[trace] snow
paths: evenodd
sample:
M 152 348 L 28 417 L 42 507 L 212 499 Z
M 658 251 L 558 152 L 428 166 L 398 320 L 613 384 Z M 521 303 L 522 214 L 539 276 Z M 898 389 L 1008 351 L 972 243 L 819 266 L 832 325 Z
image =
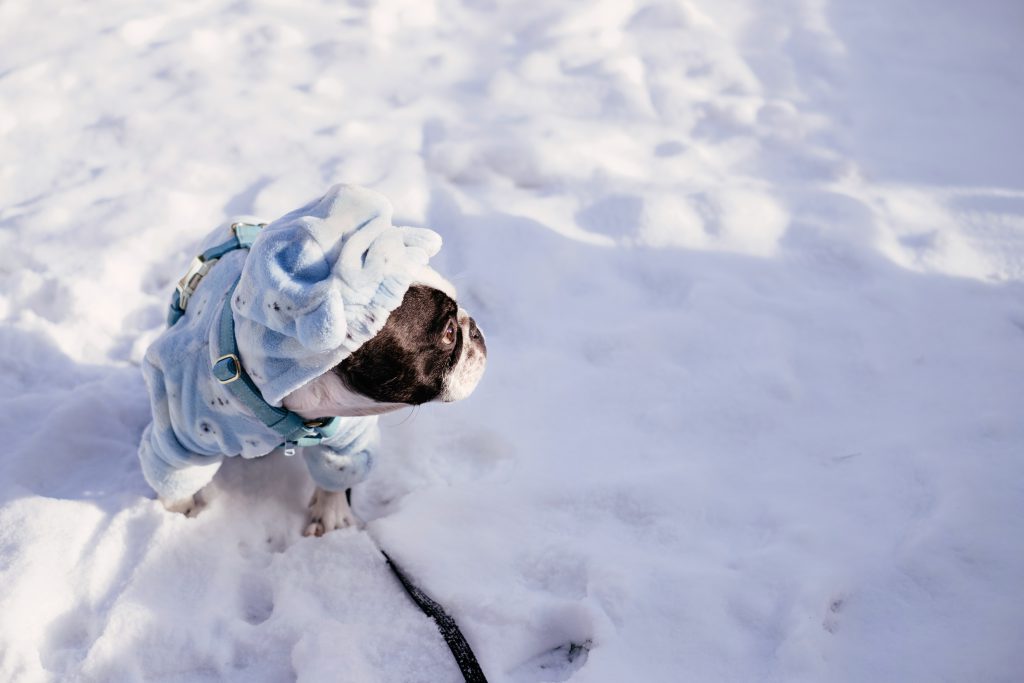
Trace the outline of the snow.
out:
M 134 452 L 149 411 L 137 361 L 161 327 L 170 290 L 210 227 L 237 214 L 274 218 L 341 180 L 388 194 L 402 223 L 437 228 L 447 241 L 439 263 L 487 334 L 491 366 L 476 394 L 460 404 L 428 407 L 385 417 L 385 452 L 353 500 L 369 531 L 460 624 L 492 681 L 1017 681 L 1024 666 L 1024 541 L 1024 132 L 1024 12 L 1020 3 L 612 0 L 547 4 L 462 0 L 282 4 L 273 0 L 71 3 L 0 3 L 0 436 L 0 679 L 16 681 L 459 681 L 445 644 L 391 576 L 366 532 L 346 529 L 314 540 L 299 536 L 311 486 L 301 462 L 278 454 L 253 462 L 229 461 L 215 480 L 209 507 L 195 520 L 165 513 L 142 481 Z

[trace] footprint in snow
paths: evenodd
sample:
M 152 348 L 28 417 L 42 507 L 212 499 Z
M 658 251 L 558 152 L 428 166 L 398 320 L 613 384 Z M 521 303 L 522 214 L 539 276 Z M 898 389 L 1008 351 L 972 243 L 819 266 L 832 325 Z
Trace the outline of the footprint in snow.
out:
M 541 653 L 523 663 L 512 671 L 513 680 L 525 682 L 530 681 L 543 681 L 547 682 L 566 681 L 586 663 L 593 641 L 586 640 L 580 643 L 568 642 Z
M 240 586 L 239 600 L 241 604 L 242 618 L 251 625 L 256 626 L 266 621 L 273 614 L 274 608 L 273 588 L 266 579 L 256 574 L 248 574 L 242 578 Z

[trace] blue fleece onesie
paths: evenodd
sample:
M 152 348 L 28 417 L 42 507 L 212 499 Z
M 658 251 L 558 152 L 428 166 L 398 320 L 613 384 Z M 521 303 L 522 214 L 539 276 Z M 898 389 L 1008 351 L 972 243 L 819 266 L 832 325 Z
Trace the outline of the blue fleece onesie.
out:
M 427 263 L 441 248 L 441 237 L 429 229 L 392 226 L 390 203 L 380 194 L 354 186 L 336 185 L 323 196 L 265 226 L 249 250 L 230 251 L 212 266 L 190 299 L 184 316 L 160 335 L 146 352 L 142 368 L 151 399 L 152 420 L 143 433 L 138 454 L 146 480 L 164 500 L 181 500 L 197 492 L 211 480 L 224 457 L 258 458 L 281 444 L 281 437 L 262 423 L 215 378 L 210 370 L 216 358 L 218 323 L 223 305 L 232 306 L 240 361 L 267 402 L 278 407 L 288 394 L 333 368 L 383 327 L 390 312 L 397 308 L 410 284 L 441 281 Z M 380 437 L 376 417 L 345 417 L 338 432 L 318 446 L 301 449 L 310 472 L 319 487 L 339 492 L 365 479 Z M 231 236 L 226 225 L 209 234 L 201 249 L 222 243 Z M 230 302 L 224 299 L 236 280 L 238 284 Z

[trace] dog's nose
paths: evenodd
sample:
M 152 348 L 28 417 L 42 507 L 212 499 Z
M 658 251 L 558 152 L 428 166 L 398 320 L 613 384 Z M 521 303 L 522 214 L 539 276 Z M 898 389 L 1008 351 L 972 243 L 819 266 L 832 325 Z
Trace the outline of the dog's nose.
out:
M 482 332 L 475 322 L 474 318 L 469 318 L 469 336 L 471 343 L 478 347 L 486 357 L 487 350 L 486 343 Z

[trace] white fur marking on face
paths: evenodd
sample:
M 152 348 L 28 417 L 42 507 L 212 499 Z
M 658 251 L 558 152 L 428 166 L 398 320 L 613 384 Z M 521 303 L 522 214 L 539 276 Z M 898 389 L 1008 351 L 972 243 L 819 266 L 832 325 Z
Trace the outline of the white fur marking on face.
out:
M 458 319 L 464 339 L 461 355 L 454 368 L 445 379 L 443 388 L 439 398 L 444 402 L 454 402 L 468 397 L 474 390 L 481 379 L 486 366 L 486 356 L 479 344 L 470 339 L 469 316 L 461 307 L 458 312 Z
M 283 400 L 284 407 L 308 419 L 332 416 L 344 417 L 377 415 L 398 410 L 409 406 L 401 403 L 380 403 L 349 389 L 334 372 L 329 371 L 289 394 Z

